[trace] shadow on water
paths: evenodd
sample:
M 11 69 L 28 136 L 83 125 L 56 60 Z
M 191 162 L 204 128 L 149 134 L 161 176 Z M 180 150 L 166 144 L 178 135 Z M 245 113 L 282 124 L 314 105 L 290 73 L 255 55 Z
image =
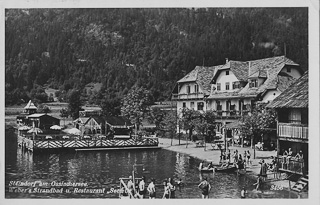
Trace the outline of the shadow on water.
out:
M 219 173 L 200 173 L 197 168 L 200 161 L 184 154 L 163 150 L 124 150 L 102 151 L 89 152 L 73 151 L 31 153 L 22 149 L 17 147 L 16 135 L 13 133 L 6 133 L 5 192 L 5 198 L 118 198 L 118 193 L 110 193 L 110 190 L 119 188 L 119 178 L 132 176 L 133 164 L 142 164 L 144 165 L 135 167 L 135 177 L 145 176 L 148 184 L 151 178 L 155 178 L 156 182 L 157 198 L 161 198 L 164 190 L 163 185 L 163 181 L 168 178 L 181 179 L 184 185 L 177 188 L 176 195 L 177 198 L 201 198 L 201 191 L 197 186 L 205 175 L 212 186 L 210 194 L 210 198 L 240 198 L 240 191 L 244 186 L 248 191 L 248 198 L 297 198 L 297 195 L 284 191 L 270 191 L 270 187 L 264 187 L 265 191 L 259 192 L 254 191 L 254 185 L 255 181 L 242 175 Z M 79 187 L 77 188 L 98 189 L 105 189 L 105 193 L 74 193 L 75 187 L 63 186 L 64 193 L 10 193 L 9 186 L 10 181 L 27 181 L 32 182 L 36 181 L 47 182 L 50 187 L 61 188 L 53 185 L 63 182 L 87 183 L 85 187 Z M 65 193 L 66 189 L 71 193 Z

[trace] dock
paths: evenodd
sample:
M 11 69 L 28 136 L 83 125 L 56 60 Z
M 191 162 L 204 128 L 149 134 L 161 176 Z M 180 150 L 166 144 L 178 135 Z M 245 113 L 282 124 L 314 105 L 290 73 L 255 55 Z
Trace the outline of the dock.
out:
M 119 149 L 152 149 L 159 148 L 158 146 L 159 142 L 157 137 L 139 137 L 123 138 L 115 139 L 99 138 L 91 137 L 83 138 L 68 136 L 59 137 L 53 136 L 37 136 L 37 137 L 22 135 L 18 135 L 17 138 L 18 146 L 22 147 L 28 150 L 33 152 L 49 150 L 54 150 L 65 149 L 79 151 L 79 150 L 86 151 L 112 150 Z

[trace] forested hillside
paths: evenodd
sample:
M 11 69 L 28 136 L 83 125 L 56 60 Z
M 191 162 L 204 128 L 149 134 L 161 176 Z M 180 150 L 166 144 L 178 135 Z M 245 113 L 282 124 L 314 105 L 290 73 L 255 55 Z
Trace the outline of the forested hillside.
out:
M 6 105 L 18 103 L 22 99 L 36 98 L 40 102 L 45 101 L 42 88 L 44 86 L 60 90 L 59 95 L 66 95 L 73 88 L 80 90 L 83 100 L 107 106 L 119 106 L 120 100 L 134 84 L 142 85 L 151 92 L 154 101 L 164 100 L 168 99 L 176 81 L 181 78 L 197 65 L 211 66 L 224 63 L 226 58 L 234 60 L 251 60 L 285 54 L 291 59 L 300 64 L 304 69 L 308 69 L 308 8 L 280 8 L 228 9 L 222 8 L 180 9 L 166 9 L 7 9 L 5 15 L 5 73 Z M 100 92 L 86 93 L 85 84 L 92 83 L 102 83 L 102 88 Z

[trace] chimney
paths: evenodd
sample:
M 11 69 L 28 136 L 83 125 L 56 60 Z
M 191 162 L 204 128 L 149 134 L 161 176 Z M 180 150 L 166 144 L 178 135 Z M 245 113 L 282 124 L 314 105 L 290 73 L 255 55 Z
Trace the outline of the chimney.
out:
M 227 64 L 229 61 L 229 59 L 227 58 L 225 58 Z
M 249 61 L 249 66 L 248 73 L 248 77 L 250 77 L 250 73 L 251 65 L 251 61 Z

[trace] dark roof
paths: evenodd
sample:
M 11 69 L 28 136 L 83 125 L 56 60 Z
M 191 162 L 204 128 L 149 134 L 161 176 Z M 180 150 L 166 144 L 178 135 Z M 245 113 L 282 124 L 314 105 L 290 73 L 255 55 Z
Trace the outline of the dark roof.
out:
M 270 103 L 269 102 L 268 107 L 273 108 L 308 108 L 308 71 L 306 71 L 303 76 L 294 82 L 293 84 L 277 97 Z
M 226 64 L 219 66 L 219 67 L 218 71 L 217 71 L 212 79 L 215 80 L 219 75 L 222 70 L 230 69 L 233 74 L 234 74 L 239 81 L 247 81 L 248 77 L 248 62 L 235 61 L 231 60 L 226 63 Z
M 209 95 L 210 93 L 211 88 L 210 83 L 212 79 L 216 72 L 222 65 L 218 65 L 218 66 L 207 67 L 201 66 L 196 66 L 195 69 L 194 69 L 181 79 L 177 82 L 179 83 L 192 82 L 196 82 L 202 89 L 204 93 L 204 94 Z
M 132 124 L 129 119 L 125 118 L 127 117 L 119 116 L 109 116 L 105 118 L 107 123 L 111 125 L 118 126 L 124 126 L 124 125 L 128 126 L 132 126 Z
M 107 123 L 113 126 L 130 126 L 132 125 L 130 121 L 126 118 L 122 116 L 106 116 L 108 117 L 102 116 L 93 116 L 92 118 L 99 124 L 103 123 L 101 124 Z
M 280 73 L 284 66 L 289 65 L 299 66 L 295 63 L 289 59 L 284 56 L 275 57 L 250 61 L 249 78 L 262 77 L 267 78 L 263 84 L 258 87 L 254 87 L 250 88 L 248 83 L 240 92 L 241 95 L 257 95 L 271 89 L 278 89 L 282 91 L 292 84 L 296 79 L 289 75 Z

